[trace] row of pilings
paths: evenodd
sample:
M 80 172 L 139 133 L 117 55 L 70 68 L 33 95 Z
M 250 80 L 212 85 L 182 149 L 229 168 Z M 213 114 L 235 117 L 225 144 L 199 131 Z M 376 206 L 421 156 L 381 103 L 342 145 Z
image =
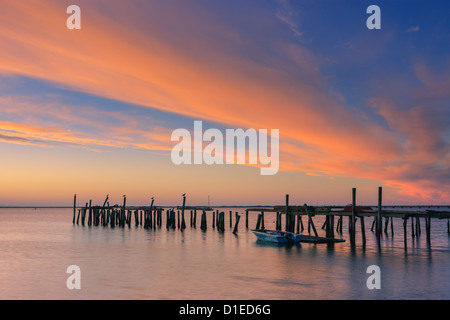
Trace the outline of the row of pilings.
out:
M 84 226 L 101 226 L 114 228 L 117 227 L 131 227 L 133 215 L 135 227 L 141 226 L 145 229 L 154 229 L 161 228 L 163 223 L 162 215 L 165 210 L 166 217 L 166 228 L 174 230 L 179 228 L 182 232 L 186 228 L 185 209 L 186 198 L 183 194 L 183 205 L 179 211 L 174 208 L 164 208 L 154 206 L 154 201 L 153 197 L 150 207 L 126 207 L 126 198 L 124 195 L 124 201 L 122 206 L 115 205 L 111 208 L 108 201 L 109 196 L 106 197 L 103 206 L 92 206 L 92 199 L 83 207 L 78 209 L 78 214 L 76 214 L 77 210 L 76 201 L 76 193 L 74 196 L 73 224 Z M 206 210 L 194 208 L 190 212 L 190 226 L 196 229 L 197 223 L 197 211 L 201 211 L 200 224 L 200 229 L 204 231 L 208 230 L 207 223 L 207 217 Z M 222 232 L 225 232 L 225 213 L 217 210 L 212 212 L 212 228 Z M 236 212 L 236 220 L 233 230 L 234 235 L 238 232 L 238 227 L 240 219 L 240 215 Z M 232 213 L 230 210 L 230 228 L 232 228 Z M 247 217 L 247 228 L 248 226 L 248 215 Z
M 372 217 L 373 219 L 370 231 L 375 233 L 376 241 L 379 247 L 381 244 L 381 239 L 390 232 L 393 237 L 394 233 L 394 219 L 403 219 L 403 232 L 404 248 L 407 249 L 407 240 L 409 230 L 413 240 L 420 236 L 422 231 L 421 219 L 424 223 L 424 227 L 426 234 L 427 243 L 431 246 L 431 221 L 434 219 L 447 219 L 447 232 L 450 236 L 450 212 L 446 211 L 436 211 L 435 208 L 449 208 L 446 206 L 433 206 L 433 210 L 429 210 L 422 206 L 405 206 L 400 209 L 390 209 L 383 207 L 382 194 L 382 187 L 378 187 L 378 201 L 376 206 L 365 206 L 357 205 L 356 198 L 356 188 L 352 188 L 351 193 L 352 200 L 350 205 L 344 206 L 308 206 L 306 203 L 302 206 L 294 205 L 289 204 L 289 194 L 286 194 L 286 198 L 285 205 L 279 205 L 264 211 L 259 208 L 250 208 L 246 210 L 259 212 L 257 222 L 256 229 L 264 229 L 264 212 L 276 212 L 275 225 L 276 230 L 282 230 L 282 215 L 284 215 L 284 222 L 285 231 L 304 234 L 305 227 L 302 218 L 307 217 L 307 229 L 309 242 L 323 242 L 334 243 L 344 239 L 335 239 L 335 231 L 342 235 L 343 231 L 344 218 L 348 217 L 348 235 L 352 249 L 359 243 L 365 248 L 367 243 L 366 234 L 366 219 Z M 319 236 L 313 218 L 317 216 L 324 216 L 324 222 L 321 229 L 325 230 L 325 237 Z M 357 229 L 362 239 L 356 239 Z M 411 224 L 410 228 L 407 226 L 409 221 Z

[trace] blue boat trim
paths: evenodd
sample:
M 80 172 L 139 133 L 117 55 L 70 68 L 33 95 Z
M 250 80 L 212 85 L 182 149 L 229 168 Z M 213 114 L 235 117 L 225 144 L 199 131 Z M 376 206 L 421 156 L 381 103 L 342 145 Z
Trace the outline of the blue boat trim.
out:
M 299 234 L 294 233 L 275 230 L 252 230 L 253 234 L 254 233 L 258 240 L 267 242 L 278 243 L 296 243 L 300 242 L 302 236 Z

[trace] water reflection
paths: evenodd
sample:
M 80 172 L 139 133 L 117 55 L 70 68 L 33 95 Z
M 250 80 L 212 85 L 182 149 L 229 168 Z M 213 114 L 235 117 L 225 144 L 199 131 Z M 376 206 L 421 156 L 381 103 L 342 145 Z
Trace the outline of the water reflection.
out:
M 407 236 L 407 251 L 403 242 L 403 224 L 394 222 L 395 237 L 390 232 L 383 235 L 379 243 L 373 233 L 367 230 L 366 247 L 362 246 L 361 233 L 356 233 L 356 246 L 352 247 L 349 242 L 329 244 L 300 243 L 290 246 L 258 241 L 252 232 L 241 225 L 236 236 L 229 227 L 222 233 L 210 228 L 205 232 L 188 226 L 184 231 L 161 228 L 146 230 L 140 227 L 122 228 L 86 227 L 72 225 L 70 210 L 47 210 L 39 209 L 31 211 L 23 210 L 0 214 L 0 298 L 43 299 L 247 299 L 444 299 L 450 298 L 449 241 L 445 221 L 441 225 L 435 222 L 430 246 L 423 234 L 415 237 Z M 83 276 L 82 292 L 70 292 L 65 286 L 67 266 L 72 264 L 80 265 Z M 371 265 L 379 265 L 381 270 L 382 290 L 367 290 L 367 268 Z M 249 226 L 256 224 L 255 216 L 249 216 Z M 343 234 L 336 236 L 348 237 L 344 224 Z M 268 213 L 266 227 L 271 227 Z

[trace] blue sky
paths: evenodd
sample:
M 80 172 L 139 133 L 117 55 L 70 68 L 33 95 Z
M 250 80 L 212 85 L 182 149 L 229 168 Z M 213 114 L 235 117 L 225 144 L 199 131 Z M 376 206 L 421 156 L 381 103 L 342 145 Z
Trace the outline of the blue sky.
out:
M 443 203 L 449 201 L 450 87 L 450 4 L 442 1 L 295 1 L 291 0 L 255 1 L 78 1 L 82 14 L 82 30 L 70 31 L 65 27 L 67 1 L 42 0 L 32 3 L 2 2 L 0 9 L 4 14 L 0 19 L 0 93 L 0 151 L 12 155 L 2 163 L 8 170 L 0 203 L 37 202 L 52 203 L 58 190 L 57 203 L 63 203 L 83 187 L 83 181 L 69 182 L 76 174 L 61 175 L 62 169 L 78 164 L 96 180 L 110 179 L 112 172 L 123 179 L 126 186 L 121 189 L 119 179 L 106 186 L 99 183 L 85 190 L 102 198 L 113 183 L 116 194 L 130 193 L 138 202 L 156 193 L 168 203 L 172 197 L 169 181 L 177 181 L 181 191 L 190 190 L 194 200 L 206 199 L 209 192 L 214 199 L 241 204 L 258 202 L 275 203 L 287 193 L 304 193 L 306 202 L 346 201 L 351 188 L 360 186 L 363 201 L 371 202 L 378 186 L 385 186 L 387 199 L 393 203 Z M 280 129 L 280 173 L 271 179 L 259 177 L 257 168 L 247 166 L 177 167 L 170 162 L 171 132 L 177 128 L 192 129 L 194 120 L 203 120 L 205 127 Z M 381 30 L 366 29 L 367 7 L 373 3 L 381 8 Z M 29 200 L 24 200 L 20 185 L 13 178 L 29 172 L 30 189 L 39 188 L 39 196 L 29 194 Z M 156 181 L 152 190 L 144 190 L 149 179 Z M 51 176 L 53 182 L 42 185 L 42 178 Z M 102 166 L 107 158 L 110 163 L 106 172 Z M 64 159 L 55 164 L 55 154 Z M 155 185 L 165 185 L 159 191 Z

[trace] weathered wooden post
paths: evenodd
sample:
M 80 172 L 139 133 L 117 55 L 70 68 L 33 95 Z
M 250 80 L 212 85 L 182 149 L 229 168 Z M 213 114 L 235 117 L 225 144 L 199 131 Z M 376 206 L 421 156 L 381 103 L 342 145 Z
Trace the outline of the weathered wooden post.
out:
M 276 212 L 276 230 L 281 230 L 281 214 L 280 212 Z
M 334 215 L 331 215 L 329 219 L 330 227 L 330 238 L 334 238 Z
M 80 214 L 82 210 L 83 209 L 79 209 L 78 212 L 76 224 L 78 225 L 79 223 Z
M 225 214 L 226 213 L 222 212 L 220 214 L 220 231 L 223 232 L 225 231 Z
M 264 211 L 261 211 L 261 229 L 263 230 L 265 229 L 264 218 Z
M 343 217 L 344 216 L 340 215 L 338 220 L 336 228 L 336 232 L 338 232 L 342 234 L 342 225 Z
M 356 219 L 356 188 L 352 188 L 352 208 L 351 227 L 351 237 L 350 235 L 351 241 L 351 245 L 353 246 L 355 245 L 355 241 Z
M 238 225 L 240 220 L 240 216 L 239 214 L 236 218 L 235 226 L 234 227 L 233 234 L 236 234 L 238 231 Z
M 406 215 L 404 218 L 403 216 L 403 224 L 404 240 L 404 247 L 406 251 L 407 249 L 407 219 L 408 219 Z
M 393 221 L 393 217 L 390 217 L 391 227 L 391 233 L 393 237 L 394 235 L 394 230 Z
M 112 209 L 110 220 L 110 224 L 111 228 L 114 228 L 115 227 L 116 215 L 116 210 L 114 209 Z
M 248 210 L 246 210 L 246 229 L 248 229 Z
M 122 210 L 120 226 L 123 227 L 124 227 L 125 220 L 126 200 L 126 195 L 123 195 L 123 206 Z
M 420 221 L 420 219 L 417 215 L 416 220 L 416 235 L 419 236 L 420 236 L 421 232 Z M 392 225 L 392 220 L 391 222 L 391 227 Z
M 286 198 L 285 213 L 285 231 L 289 232 L 290 230 L 289 207 L 289 194 L 286 194 Z
M 144 227 L 145 229 L 152 228 L 153 221 L 152 220 L 153 211 L 154 197 L 152 197 L 151 200 L 152 200 L 150 206 L 148 213 L 146 216 L 146 218 L 144 220 Z
M 91 226 L 92 224 L 92 200 L 90 200 L 89 205 L 89 215 L 88 222 L 88 226 Z
M 314 224 L 312 218 L 311 214 L 308 208 L 307 204 L 304 204 L 304 207 L 306 212 L 308 216 L 308 220 L 309 224 L 312 228 L 316 237 L 318 237 L 318 233 L 317 232 Z
M 202 231 L 206 231 L 207 229 L 207 224 L 206 213 L 204 209 L 201 217 L 201 229 Z
M 381 237 L 382 231 L 381 233 L 382 223 L 382 187 L 378 187 L 378 205 L 377 218 L 376 229 L 376 233 L 378 238 Z
M 194 214 L 193 227 L 196 228 L 196 223 L 197 209 L 194 209 Z
M 257 221 L 255 229 L 258 230 L 260 230 L 261 222 L 261 214 L 258 214 Z
M 185 219 L 185 214 L 184 216 L 185 208 L 186 198 L 185 194 L 183 194 L 183 198 L 182 213 L 181 230 L 182 231 L 186 228 Z
M 139 225 L 139 210 L 135 210 L 134 214 L 135 218 L 135 227 L 138 227 Z
M 73 212 L 73 224 L 75 224 L 76 207 L 76 193 L 74 196 Z

